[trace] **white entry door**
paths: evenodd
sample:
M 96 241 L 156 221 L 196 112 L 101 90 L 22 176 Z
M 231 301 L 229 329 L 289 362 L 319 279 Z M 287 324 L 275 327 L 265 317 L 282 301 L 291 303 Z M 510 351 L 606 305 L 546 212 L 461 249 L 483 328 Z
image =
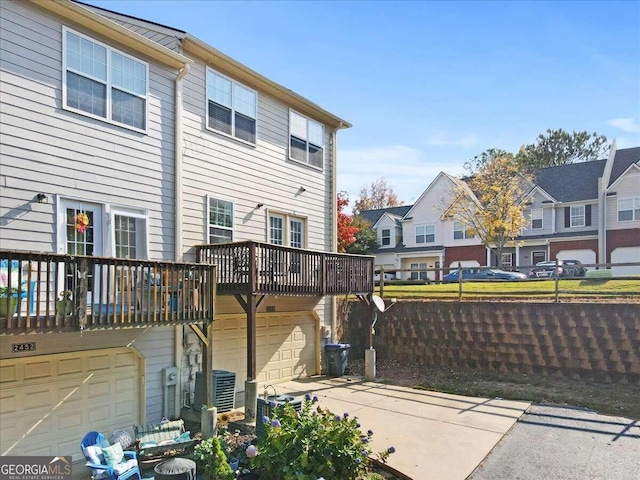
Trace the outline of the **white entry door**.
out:
M 58 223 L 58 245 L 59 253 L 74 255 L 103 256 L 103 213 L 101 205 L 74 200 L 63 199 L 60 203 Z M 98 291 L 95 276 L 91 272 L 88 281 L 88 304 L 92 304 L 93 292 Z M 87 215 L 89 222 L 85 229 L 77 228 L 76 216 L 83 213 Z M 74 284 L 73 272 L 65 272 L 63 283 L 66 289 L 71 289 Z

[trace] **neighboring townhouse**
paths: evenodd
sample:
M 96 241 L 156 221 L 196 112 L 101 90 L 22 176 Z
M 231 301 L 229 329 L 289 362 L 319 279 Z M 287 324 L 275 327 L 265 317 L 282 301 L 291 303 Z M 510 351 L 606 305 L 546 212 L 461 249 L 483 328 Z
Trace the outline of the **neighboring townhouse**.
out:
M 397 218 L 403 213 L 395 208 L 365 211 L 361 215 L 374 224 L 381 246 L 376 252 L 376 268 L 383 266 L 386 271 L 396 271 L 397 278 L 438 280 L 437 273 L 428 269 L 442 267 L 494 265 L 501 263 L 505 269 L 518 269 L 526 273 L 531 266 L 542 261 L 560 259 L 577 259 L 584 264 L 640 262 L 639 196 L 640 192 L 640 147 L 617 150 L 614 142 L 608 159 L 546 168 L 535 171 L 533 188 L 527 195 L 525 214 L 529 222 L 514 246 L 504 250 L 501 261 L 459 222 L 444 215 L 451 193 L 460 180 L 441 172 L 412 206 L 408 207 L 402 218 Z M 640 273 L 639 266 L 613 266 L 613 274 Z M 381 244 L 388 232 L 392 232 L 396 243 Z M 391 230 L 392 221 L 401 226 Z
M 209 369 L 235 372 L 237 392 L 244 392 L 250 416 L 258 387 L 320 372 L 321 344 L 335 337 L 335 300 L 325 296 L 352 293 L 367 296 L 373 292 L 373 258 L 336 254 L 336 136 L 348 123 L 293 92 L 269 80 L 181 30 L 68 1 L 7 1 L 0 2 L 0 120 L 1 124 L 0 179 L 0 270 L 3 286 L 18 288 L 16 310 L 0 313 L 1 418 L 0 455 L 70 455 L 80 460 L 79 441 L 88 430 L 111 431 L 176 416 L 194 401 L 196 372 Z M 64 303 L 62 293 L 72 298 L 68 311 Z

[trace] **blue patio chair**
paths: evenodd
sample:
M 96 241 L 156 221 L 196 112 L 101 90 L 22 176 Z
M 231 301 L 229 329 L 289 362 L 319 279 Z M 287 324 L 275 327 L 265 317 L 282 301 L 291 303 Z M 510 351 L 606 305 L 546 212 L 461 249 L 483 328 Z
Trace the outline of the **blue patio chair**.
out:
M 107 464 L 104 455 L 103 450 L 110 446 L 108 442 L 100 432 L 92 431 L 86 434 L 82 440 L 81 445 L 82 452 L 87 460 L 86 466 L 90 468 L 94 471 L 93 476 L 96 480 L 101 480 L 105 479 L 112 480 L 125 480 L 137 474 L 138 480 L 142 480 L 137 460 L 136 453 L 132 451 L 124 451 L 124 456 L 120 463 L 113 466 Z

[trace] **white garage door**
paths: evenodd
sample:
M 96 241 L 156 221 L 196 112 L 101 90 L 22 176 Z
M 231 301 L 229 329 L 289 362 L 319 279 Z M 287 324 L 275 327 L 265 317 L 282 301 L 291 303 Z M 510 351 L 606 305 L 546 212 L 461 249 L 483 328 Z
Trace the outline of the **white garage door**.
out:
M 461 267 L 479 267 L 480 265 L 478 261 L 474 260 L 464 260 L 460 261 L 456 261 L 451 263 L 450 265 L 450 269 L 457 269 L 459 265 L 458 266 L 459 263 Z
M 282 313 L 277 315 L 258 315 L 256 337 L 256 356 L 257 380 L 262 384 L 275 383 L 316 374 L 316 356 L 315 339 L 316 321 L 311 313 L 295 314 Z M 217 316 L 214 326 L 214 355 L 213 362 L 214 368 L 236 372 L 236 386 L 238 392 L 244 390 L 244 382 L 247 376 L 246 335 L 246 316 Z
M 562 260 L 576 260 L 580 261 L 583 265 L 592 265 L 596 263 L 596 254 L 593 250 L 587 249 L 577 249 L 575 250 L 562 250 L 557 253 L 556 258 Z M 587 267 L 588 271 L 593 269 L 596 267 Z
M 640 247 L 618 247 L 611 252 L 611 263 L 621 263 L 640 262 Z M 640 275 L 640 266 L 620 266 L 618 267 L 612 266 L 612 272 L 614 276 L 636 275 Z
M 36 455 L 53 456 L 72 455 L 74 461 L 83 459 L 79 445 L 84 435 L 91 430 L 99 431 L 107 437 L 117 428 L 126 428 L 139 423 L 139 374 L 138 357 L 130 350 L 120 348 L 0 360 L 0 455 Z

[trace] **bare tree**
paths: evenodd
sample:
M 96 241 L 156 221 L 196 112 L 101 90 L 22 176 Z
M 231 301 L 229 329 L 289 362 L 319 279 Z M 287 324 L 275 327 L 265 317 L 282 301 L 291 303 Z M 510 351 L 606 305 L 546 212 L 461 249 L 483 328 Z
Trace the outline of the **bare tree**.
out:
M 402 205 L 392 187 L 388 185 L 387 181 L 382 177 L 372 182 L 369 188 L 365 184 L 360 191 L 360 198 L 355 201 L 354 210 L 354 214 L 356 215 L 364 211 L 375 209 L 398 206 Z

